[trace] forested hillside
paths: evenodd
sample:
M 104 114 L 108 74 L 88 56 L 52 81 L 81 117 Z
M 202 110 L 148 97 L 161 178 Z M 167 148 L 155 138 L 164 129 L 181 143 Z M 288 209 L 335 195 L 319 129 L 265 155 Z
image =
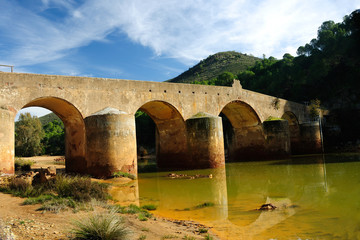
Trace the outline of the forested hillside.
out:
M 245 70 L 249 67 L 254 66 L 255 62 L 261 59 L 255 57 L 233 51 L 226 52 L 221 52 L 211 55 L 207 58 L 201 61 L 197 64 L 178 76 L 172 79 L 168 80 L 169 82 L 184 83 L 191 83 L 195 82 L 208 81 L 212 79 L 216 78 L 220 75 L 225 72 L 230 72 L 236 75 L 237 74 Z
M 283 59 L 279 60 L 271 57 L 257 62 L 256 65 L 237 75 L 244 88 L 292 100 L 300 102 L 308 101 L 312 99 L 317 99 L 321 100 L 323 106 L 333 109 L 355 108 L 359 108 L 360 100 L 360 13 L 358 9 L 348 16 L 344 16 L 344 21 L 340 23 L 336 23 L 332 21 L 326 21 L 319 28 L 317 38 L 312 40 L 304 46 L 300 46 L 297 51 L 298 56 L 294 57 L 289 54 L 284 54 Z

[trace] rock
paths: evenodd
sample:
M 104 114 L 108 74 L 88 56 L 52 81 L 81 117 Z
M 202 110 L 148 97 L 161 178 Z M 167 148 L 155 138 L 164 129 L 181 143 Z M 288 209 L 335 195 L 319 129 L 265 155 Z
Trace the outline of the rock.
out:
M 32 184 L 42 184 L 48 182 L 48 179 L 46 177 L 46 170 L 44 170 L 41 168 L 39 172 L 37 172 L 39 173 L 35 175 L 32 182 L 34 183 Z
M 267 211 L 272 210 L 274 210 L 278 207 L 275 206 L 270 203 L 268 204 L 264 204 L 258 209 L 256 210 L 260 210 L 265 211 L 263 210 Z
M 56 167 L 52 166 L 51 166 L 46 169 L 46 173 L 52 176 L 56 176 Z

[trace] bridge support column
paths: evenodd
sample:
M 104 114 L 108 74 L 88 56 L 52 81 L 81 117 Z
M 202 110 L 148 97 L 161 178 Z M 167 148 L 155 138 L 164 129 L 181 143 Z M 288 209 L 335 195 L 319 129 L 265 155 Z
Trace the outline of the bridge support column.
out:
M 97 177 L 110 177 L 114 172 L 119 171 L 125 172 L 137 175 L 137 166 L 136 139 L 135 120 L 134 116 L 118 110 L 110 108 L 107 108 L 90 116 L 85 119 L 87 146 L 87 165 L 88 173 Z
M 203 113 L 198 113 L 186 121 L 187 135 L 189 158 L 191 161 L 189 168 L 214 168 L 221 167 L 225 165 L 224 147 L 222 121 L 221 117 L 215 116 L 209 114 Z
M 288 121 L 286 120 L 278 120 L 274 121 L 267 121 L 263 122 L 264 133 L 265 133 L 266 138 L 266 142 L 267 154 L 272 158 L 285 158 L 290 157 L 291 153 L 290 133 L 289 128 Z
M 266 155 L 265 142 L 265 138 L 262 127 L 259 123 L 258 125 L 239 128 L 233 128 L 233 136 L 228 148 L 228 156 L 230 161 L 236 161 L 234 162 L 245 160 L 257 160 L 262 159 Z
M 14 174 L 14 121 L 15 113 L 11 111 L 0 108 L 0 173 L 13 174 Z
M 321 140 L 320 127 L 318 122 L 309 122 L 311 123 L 306 123 L 300 124 L 300 133 L 299 138 L 296 145 L 293 146 L 294 152 L 294 153 L 299 154 L 306 154 L 321 153 L 322 151 L 322 144 Z
M 183 168 L 184 162 L 188 161 L 187 155 L 186 132 L 185 125 L 182 119 L 172 119 L 174 120 L 161 121 L 157 121 L 156 151 L 157 159 L 157 164 L 159 168 L 171 169 L 172 168 Z

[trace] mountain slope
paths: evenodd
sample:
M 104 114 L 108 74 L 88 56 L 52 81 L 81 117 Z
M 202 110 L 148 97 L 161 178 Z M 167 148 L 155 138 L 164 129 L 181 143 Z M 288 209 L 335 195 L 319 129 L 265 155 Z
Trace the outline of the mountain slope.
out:
M 215 78 L 224 72 L 230 72 L 235 75 L 246 69 L 255 65 L 256 61 L 259 61 L 260 59 L 255 57 L 233 51 L 228 51 L 226 52 L 221 52 L 211 55 L 186 71 L 173 79 L 167 80 L 168 82 L 183 83 L 190 83 L 194 81 L 198 81 L 209 80 Z
M 42 125 L 44 126 L 50 122 L 54 121 L 55 120 L 60 121 L 58 122 L 62 122 L 60 118 L 55 114 L 54 113 L 50 113 L 41 117 L 39 117 L 39 119 Z

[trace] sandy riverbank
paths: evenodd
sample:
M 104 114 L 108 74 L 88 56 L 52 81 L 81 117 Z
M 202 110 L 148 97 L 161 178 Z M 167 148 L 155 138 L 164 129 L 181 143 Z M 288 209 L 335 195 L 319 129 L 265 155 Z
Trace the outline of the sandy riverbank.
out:
M 75 213 L 70 210 L 57 213 L 45 212 L 37 211 L 40 205 L 22 205 L 24 199 L 16 197 L 6 194 L 0 193 L 0 227 L 6 226 L 16 237 L 16 239 L 34 239 L 38 240 L 53 239 L 71 239 L 70 231 L 72 227 L 71 222 L 78 219 L 83 219 L 94 212 L 90 211 L 82 211 Z M 128 239 L 170 239 L 204 239 L 204 235 L 199 234 L 198 230 L 200 226 L 196 223 L 189 221 L 180 221 L 167 219 L 157 216 L 146 221 L 140 221 L 136 215 L 120 214 L 124 218 L 125 224 L 131 233 Z M 43 156 L 29 158 L 36 162 L 32 167 L 34 169 L 45 168 L 49 166 L 55 166 L 59 171 L 63 171 L 65 166 L 59 161 L 53 161 L 61 157 L 52 157 Z M 96 206 L 94 211 L 104 211 L 104 209 Z M 219 239 L 214 236 L 213 239 Z

